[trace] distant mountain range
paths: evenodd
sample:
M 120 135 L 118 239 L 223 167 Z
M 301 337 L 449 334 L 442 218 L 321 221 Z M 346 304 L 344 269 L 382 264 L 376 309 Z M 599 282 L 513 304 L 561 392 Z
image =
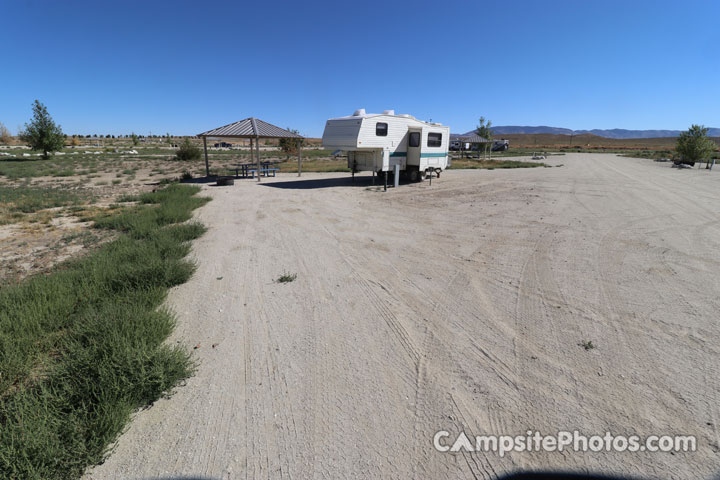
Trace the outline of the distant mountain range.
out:
M 609 129 L 577 130 L 546 126 L 496 126 L 491 128 L 495 135 L 512 134 L 553 134 L 570 135 L 591 134 L 607 138 L 620 139 L 647 138 L 670 137 L 677 137 L 682 132 L 679 130 L 643 130 Z M 709 128 L 708 135 L 712 137 L 720 137 L 720 128 Z M 467 133 L 470 135 L 473 131 Z

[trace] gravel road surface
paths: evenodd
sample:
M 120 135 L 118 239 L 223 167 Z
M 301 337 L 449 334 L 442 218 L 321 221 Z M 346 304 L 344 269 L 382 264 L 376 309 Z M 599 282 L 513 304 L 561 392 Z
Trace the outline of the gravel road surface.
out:
M 351 184 L 346 173 L 288 175 L 262 181 L 239 180 L 231 187 L 204 187 L 213 200 L 195 215 L 210 229 L 192 248 L 199 270 L 189 282 L 173 290 L 167 304 L 177 313 L 178 325 L 172 340 L 188 344 L 199 364 L 198 373 L 170 397 L 137 414 L 105 463 L 87 472 L 87 479 L 202 478 L 206 479 L 489 478 L 523 468 L 611 472 L 650 478 L 708 478 L 720 470 L 720 321 L 720 171 L 678 170 L 652 161 L 597 154 L 570 154 L 547 159 L 554 168 L 447 171 L 440 179 L 381 192 L 364 175 Z M 576 429 L 585 435 L 696 435 L 698 451 L 673 453 L 583 452 L 439 452 L 432 446 L 435 432 L 446 430 L 449 444 L 458 435 L 525 435 L 528 430 L 549 434 Z M 284 273 L 298 274 L 295 281 L 283 284 L 274 281 Z

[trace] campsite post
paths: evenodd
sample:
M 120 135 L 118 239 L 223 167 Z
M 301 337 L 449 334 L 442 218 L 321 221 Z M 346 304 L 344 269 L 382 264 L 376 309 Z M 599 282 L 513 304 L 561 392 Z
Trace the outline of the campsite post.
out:
M 297 142 L 298 154 L 298 177 L 302 176 L 301 175 L 302 155 L 302 142 L 298 138 Z
M 208 158 L 207 143 L 207 137 L 203 136 L 204 151 L 206 170 L 206 177 L 210 177 L 209 164 Z

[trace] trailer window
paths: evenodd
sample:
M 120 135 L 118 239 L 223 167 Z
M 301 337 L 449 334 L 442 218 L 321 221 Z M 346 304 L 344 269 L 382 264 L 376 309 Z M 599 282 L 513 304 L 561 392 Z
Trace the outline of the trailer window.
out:
M 388 132 L 388 124 L 386 123 L 377 123 L 376 126 L 376 136 L 387 136 Z
M 420 132 L 411 132 L 409 135 L 409 147 L 419 147 L 420 145 Z
M 430 133 L 428 134 L 427 145 L 429 147 L 440 147 L 442 142 L 442 134 L 440 133 Z

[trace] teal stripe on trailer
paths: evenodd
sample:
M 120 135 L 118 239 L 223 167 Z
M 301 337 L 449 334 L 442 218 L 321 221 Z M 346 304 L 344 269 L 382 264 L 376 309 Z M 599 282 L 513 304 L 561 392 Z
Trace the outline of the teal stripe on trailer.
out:
M 445 157 L 449 154 L 445 153 L 421 153 L 421 157 L 425 158 L 432 157 Z M 391 152 L 389 157 L 405 157 L 407 156 L 407 152 Z

